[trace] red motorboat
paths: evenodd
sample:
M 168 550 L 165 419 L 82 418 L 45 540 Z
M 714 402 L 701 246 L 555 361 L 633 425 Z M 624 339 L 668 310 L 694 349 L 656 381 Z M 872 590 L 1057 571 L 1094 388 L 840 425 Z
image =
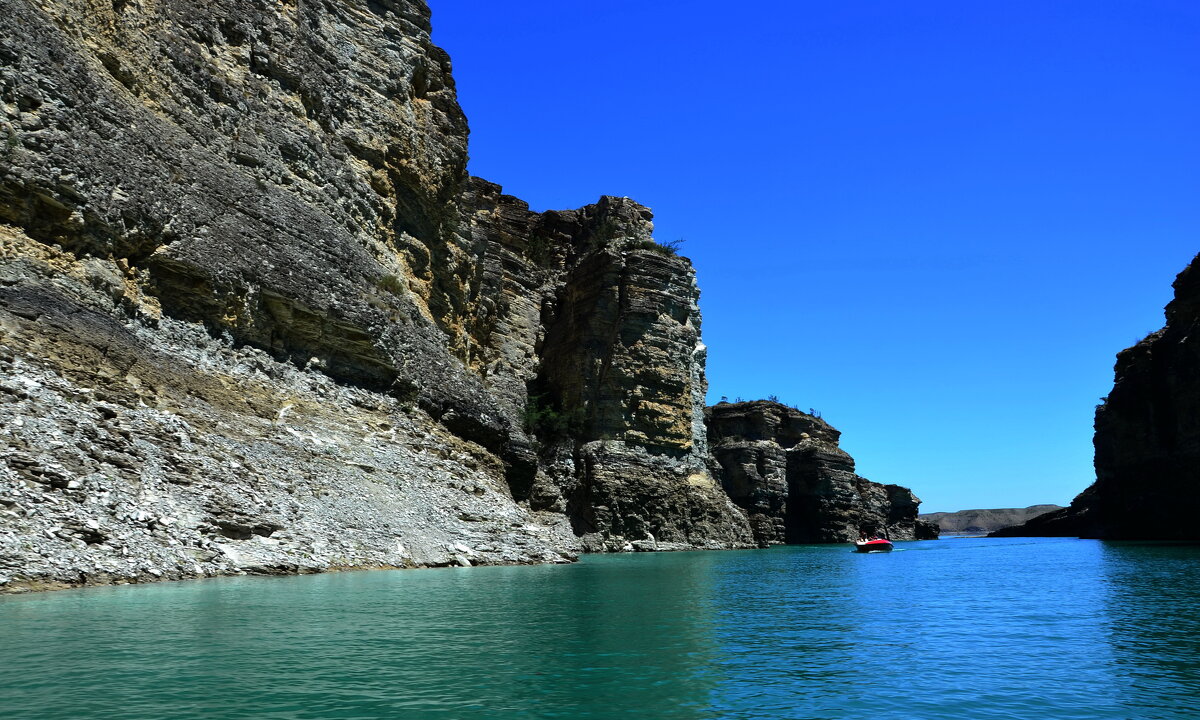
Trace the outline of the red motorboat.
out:
M 891 552 L 893 549 L 893 545 L 889 540 L 881 538 L 872 538 L 863 540 L 855 541 L 856 551 L 865 553 L 878 552 Z

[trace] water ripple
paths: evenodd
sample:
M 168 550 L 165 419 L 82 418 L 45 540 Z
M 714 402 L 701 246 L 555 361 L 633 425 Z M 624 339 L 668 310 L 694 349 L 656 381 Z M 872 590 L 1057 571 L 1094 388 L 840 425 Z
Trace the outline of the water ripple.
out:
M 249 578 L 77 591 L 0 599 L 0 718 L 39 718 L 264 718 L 275 720 L 341 718 L 844 718 L 1176 718 L 1193 716 L 1200 691 L 1200 550 L 1194 547 L 1061 540 L 976 540 L 910 543 L 891 555 L 857 555 L 842 547 L 806 546 L 766 551 L 589 557 L 577 566 L 359 573 L 291 578 Z

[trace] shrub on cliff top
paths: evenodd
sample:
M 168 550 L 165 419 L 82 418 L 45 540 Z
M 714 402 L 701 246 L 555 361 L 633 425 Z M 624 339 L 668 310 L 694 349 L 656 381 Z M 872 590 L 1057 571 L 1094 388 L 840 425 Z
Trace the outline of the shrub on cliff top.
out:
M 630 242 L 629 247 L 636 249 L 643 249 L 652 251 L 665 256 L 678 256 L 680 249 L 685 241 L 682 237 L 678 239 L 664 243 L 660 243 L 653 240 L 638 240 Z

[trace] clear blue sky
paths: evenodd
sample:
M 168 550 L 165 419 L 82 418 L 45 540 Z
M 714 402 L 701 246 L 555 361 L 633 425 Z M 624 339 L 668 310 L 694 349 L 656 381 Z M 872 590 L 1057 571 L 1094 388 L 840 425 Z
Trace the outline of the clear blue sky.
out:
M 1192 0 L 999 0 L 645 1 L 496 3 L 432 0 L 434 41 L 448 50 L 472 132 L 470 170 L 545 210 L 593 203 L 600 194 L 627 195 L 654 209 L 658 240 L 680 239 L 699 271 L 711 400 L 777 396 L 804 409 L 816 408 L 840 430 L 864 477 L 913 487 L 928 511 L 1068 502 L 1093 480 L 1091 436 L 1094 406 L 1111 388 L 1114 354 L 1162 325 L 1173 278 L 1200 249 L 1200 4 Z

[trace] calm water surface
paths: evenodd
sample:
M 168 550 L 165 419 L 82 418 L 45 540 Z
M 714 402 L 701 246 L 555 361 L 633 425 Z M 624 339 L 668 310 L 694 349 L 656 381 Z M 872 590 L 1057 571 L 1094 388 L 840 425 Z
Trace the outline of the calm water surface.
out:
M 590 556 L 577 565 L 354 573 L 288 578 L 243 578 L 63 592 L 0 598 L 0 717 L 8 719 L 315 718 L 944 718 L 1200 718 L 1200 548 L 1055 539 L 949 539 L 901 544 L 892 555 L 858 555 L 843 546 L 801 546 L 764 551 Z

